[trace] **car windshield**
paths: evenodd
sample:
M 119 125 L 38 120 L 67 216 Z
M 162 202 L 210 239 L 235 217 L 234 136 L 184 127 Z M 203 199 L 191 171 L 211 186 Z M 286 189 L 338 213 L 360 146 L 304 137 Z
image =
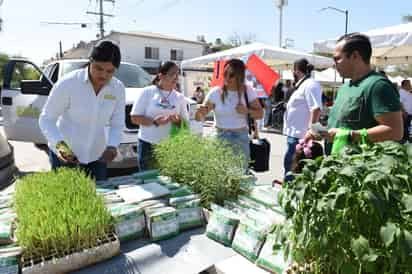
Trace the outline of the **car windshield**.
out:
M 151 76 L 145 71 L 143 69 L 136 65 L 131 64 L 121 63 L 120 67 L 115 72 L 114 76 L 121 81 L 126 87 L 131 88 L 142 88 L 146 86 L 150 85 L 151 80 Z M 68 73 L 74 70 L 79 69 L 85 66 L 88 63 L 83 61 L 76 62 L 67 62 L 63 63 L 62 72 L 63 70 L 63 75 Z

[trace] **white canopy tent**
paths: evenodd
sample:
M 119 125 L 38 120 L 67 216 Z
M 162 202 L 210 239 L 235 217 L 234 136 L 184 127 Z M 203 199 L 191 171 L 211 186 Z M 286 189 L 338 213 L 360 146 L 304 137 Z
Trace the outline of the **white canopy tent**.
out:
M 312 77 L 317 81 L 323 84 L 335 85 L 339 85 L 342 83 L 342 79 L 337 71 L 333 68 L 329 68 L 321 71 L 313 71 L 313 75 Z M 286 79 L 293 80 L 293 74 L 292 70 L 285 70 L 283 71 L 282 72 L 282 79 Z
M 185 60 L 181 62 L 181 68 L 184 70 L 190 68 L 209 66 L 212 66 L 214 61 L 220 60 L 224 60 L 232 58 L 239 58 L 246 61 L 248 57 L 254 54 L 264 60 L 269 66 L 279 68 L 290 68 L 293 62 L 301 58 L 305 58 L 317 68 L 325 68 L 333 66 L 333 60 L 327 57 L 291 50 L 267 45 L 260 43 L 253 43 L 251 44 L 245 45 L 227 50 L 191 59 Z
M 375 65 L 380 66 L 403 64 L 412 64 L 412 23 L 408 23 L 369 31 L 362 33 L 370 37 L 373 49 L 372 56 L 372 61 Z M 337 39 L 331 39 L 315 42 L 314 45 L 314 52 L 320 52 L 329 53 L 333 52 Z

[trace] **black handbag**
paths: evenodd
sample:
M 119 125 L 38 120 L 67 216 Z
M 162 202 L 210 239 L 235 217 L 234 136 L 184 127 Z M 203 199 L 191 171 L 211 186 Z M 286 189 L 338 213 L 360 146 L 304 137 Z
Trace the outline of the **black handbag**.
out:
M 270 151 L 270 145 L 269 141 L 265 138 L 258 138 L 258 129 L 255 125 L 255 120 L 248 113 L 247 120 L 248 120 L 249 132 L 251 134 L 249 142 L 250 152 L 250 157 L 249 168 L 257 172 L 263 172 L 269 170 Z M 247 94 L 247 90 L 245 88 L 245 101 L 248 108 L 250 107 Z M 252 134 L 252 131 L 255 131 L 255 134 Z M 254 135 L 257 138 L 253 138 Z

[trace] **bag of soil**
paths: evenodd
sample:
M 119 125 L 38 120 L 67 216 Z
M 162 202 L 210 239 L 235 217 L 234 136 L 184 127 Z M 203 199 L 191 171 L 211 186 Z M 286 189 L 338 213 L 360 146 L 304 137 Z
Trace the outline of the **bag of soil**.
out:
M 278 251 L 273 251 L 273 247 L 276 243 L 276 236 L 273 234 L 269 234 L 256 261 L 256 265 L 260 267 L 273 273 L 285 273 L 291 263 L 291 260 L 285 261 L 284 254 L 282 250 Z
M 110 211 L 115 221 L 115 230 L 118 237 L 121 242 L 126 241 L 138 238 L 144 234 L 145 230 L 145 218 L 143 209 L 140 208 L 135 205 L 122 204 L 110 208 Z
M 233 250 L 244 256 L 253 262 L 257 259 L 260 250 L 265 240 L 266 234 L 265 229 L 261 227 L 257 227 L 253 222 L 249 222 L 248 219 L 243 219 L 240 223 L 238 228 L 235 234 L 232 245 Z
M 210 238 L 223 244 L 226 246 L 230 246 L 232 242 L 234 233 L 239 223 L 239 216 L 228 210 L 217 205 L 213 204 L 211 206 L 212 212 L 209 218 L 209 222 L 206 229 L 206 235 Z
M 180 199 L 174 199 L 174 201 L 170 202 L 170 205 L 176 208 L 178 221 L 179 225 L 179 230 L 185 230 L 204 225 L 205 221 L 204 220 L 203 211 L 200 205 L 200 199 L 194 199 L 188 200 Z M 194 196 L 193 194 L 189 196 Z M 179 198 L 184 198 L 184 196 Z
M 149 208 L 145 210 L 146 220 L 147 225 L 150 237 L 152 241 L 157 241 L 171 238 L 179 234 L 179 226 L 177 218 L 177 214 L 175 209 L 171 207 L 162 207 L 160 208 Z

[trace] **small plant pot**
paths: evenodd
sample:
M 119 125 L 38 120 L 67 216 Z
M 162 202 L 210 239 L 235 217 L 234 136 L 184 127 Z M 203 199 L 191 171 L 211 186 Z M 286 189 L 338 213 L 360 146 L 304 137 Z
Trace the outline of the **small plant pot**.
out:
M 120 253 L 120 241 L 114 233 L 110 233 L 101 241 L 100 245 L 93 247 L 85 247 L 81 250 L 74 250 L 70 252 L 65 252 L 65 254 L 54 252 L 44 257 L 28 257 L 23 255 L 21 260 L 22 274 L 43 274 L 66 273 L 77 270 L 110 258 Z

